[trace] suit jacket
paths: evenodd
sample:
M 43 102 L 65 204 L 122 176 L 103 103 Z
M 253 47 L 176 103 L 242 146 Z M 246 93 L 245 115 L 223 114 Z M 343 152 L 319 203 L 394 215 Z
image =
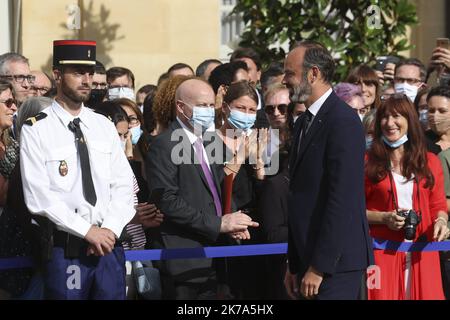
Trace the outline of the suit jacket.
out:
M 158 238 L 153 241 L 152 248 L 188 248 L 209 246 L 215 243 L 219 235 L 221 222 L 221 218 L 216 215 L 213 197 L 200 164 L 194 164 L 195 153 L 193 147 L 178 121 L 174 121 L 167 130 L 155 138 L 150 146 L 148 156 L 146 161 L 149 189 L 164 188 L 164 193 L 158 206 L 161 212 L 165 215 Z M 180 281 L 202 282 L 211 274 L 212 259 L 178 259 L 161 261 L 161 271 Z M 223 178 L 223 170 L 221 165 L 210 164 L 217 190 L 220 197 L 220 182 Z M 185 163 L 176 163 L 180 155 L 184 156 Z
M 289 211 L 289 236 L 288 255 L 290 272 L 302 275 L 310 265 L 322 273 L 330 274 L 341 272 L 363 270 L 373 262 L 372 243 L 369 235 L 366 214 L 364 186 L 364 164 L 365 142 L 362 124 L 355 112 L 332 92 L 323 104 L 314 119 L 298 150 L 300 129 L 306 117 L 304 116 L 295 123 L 293 140 L 295 139 L 289 164 L 290 180 L 290 191 L 288 203 Z

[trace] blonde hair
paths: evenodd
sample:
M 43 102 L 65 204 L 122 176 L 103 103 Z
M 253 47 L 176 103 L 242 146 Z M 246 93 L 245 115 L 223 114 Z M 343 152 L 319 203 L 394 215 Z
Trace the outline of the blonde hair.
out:
M 275 83 L 271 85 L 270 85 L 264 95 L 264 101 L 266 101 L 271 97 L 277 93 L 277 92 L 285 90 L 289 90 L 288 89 L 286 86 L 286 85 L 279 83 Z

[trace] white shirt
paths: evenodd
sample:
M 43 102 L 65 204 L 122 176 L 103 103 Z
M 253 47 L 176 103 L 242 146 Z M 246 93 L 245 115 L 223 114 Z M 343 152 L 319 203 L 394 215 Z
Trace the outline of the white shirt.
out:
M 43 110 L 47 117 L 36 122 L 32 125 L 24 125 L 21 132 L 20 155 L 21 170 L 25 200 L 27 206 L 31 213 L 47 217 L 56 224 L 57 228 L 83 238 L 93 224 L 112 230 L 118 238 L 127 223 L 131 220 L 135 213 L 133 202 L 133 173 L 121 147 L 117 131 L 112 122 L 102 115 L 97 114 L 83 106 L 78 116 L 81 120 L 80 126 L 87 144 L 89 155 L 92 178 L 97 198 L 95 208 L 85 200 L 83 194 L 80 165 L 73 132 L 69 130 L 68 125 L 75 117 L 63 109 L 55 100 L 51 106 Z M 67 165 L 67 174 L 63 175 L 64 171 L 60 170 L 64 160 Z
M 312 114 L 313 115 L 311 120 L 307 127 L 306 131 L 307 133 L 312 124 L 316 116 L 323 104 L 332 92 L 332 88 L 329 88 L 324 94 L 311 105 L 308 109 Z M 302 140 L 303 133 L 303 129 L 300 133 L 300 138 L 298 146 L 298 148 L 300 148 Z
M 392 173 L 397 193 L 398 204 L 398 208 L 405 209 L 413 209 L 413 198 L 414 180 L 408 180 L 403 176 L 392 171 Z M 406 296 L 406 300 L 410 300 L 411 278 L 412 275 L 411 270 L 411 253 L 407 251 L 406 255 L 406 259 L 404 279 L 405 292 Z M 405 242 L 410 242 L 413 240 L 406 240 L 405 238 Z
M 408 180 L 404 177 L 403 176 L 392 171 L 392 173 L 397 193 L 398 203 L 398 208 L 405 209 L 411 209 L 413 208 L 413 204 L 412 202 L 413 196 L 414 180 Z
M 308 109 L 313 115 L 313 117 L 312 119 L 316 116 L 320 109 L 323 104 L 330 95 L 332 92 L 332 88 L 329 88 L 322 96 L 311 105 Z M 313 120 L 311 121 L 310 125 L 312 124 Z

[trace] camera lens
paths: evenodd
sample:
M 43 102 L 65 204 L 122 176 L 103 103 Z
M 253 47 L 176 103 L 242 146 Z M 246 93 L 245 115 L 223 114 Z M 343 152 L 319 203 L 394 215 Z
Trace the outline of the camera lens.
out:
M 405 226 L 405 239 L 408 240 L 414 240 L 415 236 L 416 230 L 415 226 L 410 225 L 406 225 L 408 226 Z

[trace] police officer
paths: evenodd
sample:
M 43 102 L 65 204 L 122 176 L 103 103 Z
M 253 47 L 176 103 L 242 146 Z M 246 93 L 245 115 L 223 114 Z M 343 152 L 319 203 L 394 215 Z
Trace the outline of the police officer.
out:
M 54 224 L 52 258 L 47 262 L 45 275 L 46 299 L 125 299 L 125 261 L 123 249 L 117 240 L 126 224 L 131 220 L 135 212 L 133 205 L 132 184 L 132 172 L 122 148 L 114 125 L 106 118 L 85 107 L 83 103 L 89 99 L 96 58 L 96 43 L 92 41 L 67 40 L 69 41 L 54 41 L 53 54 L 53 72 L 57 87 L 57 93 L 53 104 L 35 117 L 28 119 L 22 129 L 20 159 L 25 201 L 30 213 L 48 218 Z

